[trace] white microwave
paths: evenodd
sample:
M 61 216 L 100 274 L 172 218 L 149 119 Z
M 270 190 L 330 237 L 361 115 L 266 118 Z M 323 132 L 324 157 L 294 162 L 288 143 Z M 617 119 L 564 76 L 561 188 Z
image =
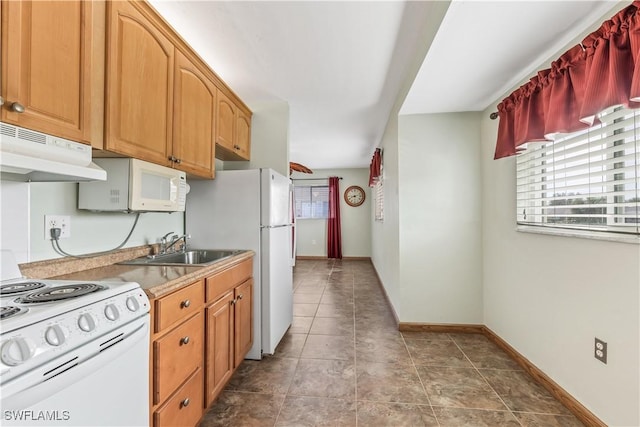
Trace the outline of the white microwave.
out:
M 94 162 L 107 171 L 107 181 L 83 182 L 79 184 L 78 203 L 78 209 L 97 211 L 153 212 L 169 212 L 184 211 L 187 191 L 186 174 L 181 171 L 135 159 L 127 158 L 94 158 Z

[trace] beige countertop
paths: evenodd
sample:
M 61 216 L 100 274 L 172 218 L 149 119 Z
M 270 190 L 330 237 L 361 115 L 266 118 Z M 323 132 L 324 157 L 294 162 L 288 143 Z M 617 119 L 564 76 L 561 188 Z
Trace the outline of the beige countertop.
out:
M 212 275 L 224 269 L 254 256 L 254 251 L 247 250 L 228 258 L 226 258 L 206 266 L 157 266 L 109 264 L 96 267 L 48 277 L 54 279 L 73 280 L 138 282 L 150 298 L 157 298 L 173 291 L 183 286 Z

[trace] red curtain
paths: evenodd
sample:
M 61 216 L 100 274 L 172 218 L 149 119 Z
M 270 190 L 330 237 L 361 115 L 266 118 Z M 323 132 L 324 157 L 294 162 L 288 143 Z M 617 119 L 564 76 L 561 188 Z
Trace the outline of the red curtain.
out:
M 523 143 L 548 140 L 551 134 L 573 132 L 598 123 L 597 115 L 603 110 L 614 105 L 622 105 L 628 108 L 640 108 L 640 0 L 636 1 L 602 24 L 600 28 L 585 38 L 582 43 L 572 48 L 551 64 L 551 68 L 542 70 L 527 83 L 516 90 L 497 106 L 500 120 L 494 159 L 515 155 Z
M 342 259 L 341 240 L 340 202 L 339 177 L 330 177 L 329 180 L 328 228 L 327 248 L 328 258 Z
M 374 187 L 378 179 L 381 174 L 381 149 L 379 148 L 375 150 L 370 166 L 369 187 Z

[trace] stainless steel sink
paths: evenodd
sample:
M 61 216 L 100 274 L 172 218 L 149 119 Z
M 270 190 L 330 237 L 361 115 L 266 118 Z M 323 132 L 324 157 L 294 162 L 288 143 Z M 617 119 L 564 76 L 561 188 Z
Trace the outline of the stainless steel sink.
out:
M 202 266 L 207 265 L 232 256 L 242 252 L 242 250 L 222 250 L 200 249 L 194 249 L 183 252 L 179 252 L 167 254 L 144 257 L 121 262 L 118 264 L 135 265 L 179 265 Z

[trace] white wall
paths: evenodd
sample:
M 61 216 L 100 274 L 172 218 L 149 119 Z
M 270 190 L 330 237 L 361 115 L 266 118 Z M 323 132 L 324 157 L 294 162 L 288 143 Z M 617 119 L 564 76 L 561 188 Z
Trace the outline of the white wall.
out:
M 431 158 L 424 151 L 445 129 L 444 124 L 454 117 L 398 117 L 397 112 L 407 91 L 401 91 L 389 118 L 382 143 L 385 171 L 385 222 L 372 222 L 372 261 L 401 320 L 448 323 L 457 321 L 449 316 L 457 304 L 452 295 L 430 294 L 428 276 L 424 280 L 424 287 L 406 280 L 415 275 L 419 259 L 410 255 L 423 251 L 430 255 L 439 242 L 406 208 L 413 205 L 405 200 L 424 181 L 434 175 L 451 177 L 447 162 L 438 165 L 441 155 L 460 155 L 464 140 L 479 142 L 480 170 L 475 169 L 469 177 L 481 197 L 481 279 L 469 291 L 477 293 L 478 283 L 483 291 L 476 306 L 482 308 L 482 313 L 473 315 L 504 339 L 606 423 L 613 426 L 639 426 L 640 419 L 640 245 L 516 232 L 515 218 L 515 167 L 513 158 L 493 161 L 498 121 L 488 120 L 488 114 L 496 109 L 494 105 L 481 114 L 479 139 L 456 129 L 458 122 L 451 128 L 459 137 L 459 146 L 444 147 Z M 605 365 L 593 358 L 594 336 L 602 339 L 609 344 L 609 362 Z M 430 305 L 430 298 L 446 302 L 448 313 L 436 308 L 437 316 L 416 309 L 420 305 Z M 457 253 L 437 254 L 441 262 L 453 267 Z M 430 188 L 433 197 L 442 203 L 450 196 L 437 193 L 438 189 Z M 456 295 L 465 300 L 467 290 L 458 282 Z M 425 167 L 410 169 L 412 159 L 421 159 Z M 425 130 L 421 147 L 418 129 L 429 124 Z M 407 120 L 414 120 L 415 134 L 407 128 Z M 435 271 L 435 276 L 446 277 L 446 270 Z M 464 155 L 466 165 L 472 165 L 471 158 Z M 463 126 L 474 127 L 466 119 Z M 410 224 L 418 224 L 418 228 L 404 227 Z M 552 58 L 538 67 L 544 68 Z M 430 217 L 440 222 L 447 219 Z M 464 245 L 459 240 L 453 247 Z
M 449 6 L 449 1 L 429 2 L 429 8 L 423 16 L 416 15 L 421 21 L 423 25 L 420 31 L 415 33 L 416 38 L 414 42 L 416 47 L 415 57 L 407 71 L 407 77 L 399 91 L 396 101 L 390 112 L 383 136 L 379 146 L 383 151 L 383 188 L 385 205 L 384 210 L 384 221 L 372 221 L 372 261 L 393 307 L 398 315 L 402 309 L 400 266 L 400 212 L 399 189 L 402 184 L 399 180 L 399 170 L 398 113 L 418 71 L 442 20 Z M 414 14 L 409 1 L 407 8 L 407 13 Z
M 479 113 L 453 113 L 399 116 L 399 236 L 401 304 L 397 314 L 401 322 L 482 324 L 481 188 L 480 179 Z
M 482 122 L 483 209 L 484 297 L 484 318 L 485 324 L 541 369 L 606 423 L 613 426 L 640 426 L 639 406 L 640 398 L 640 245 L 566 237 L 522 233 L 515 230 L 515 158 L 493 160 L 498 122 L 489 120 L 486 110 Z M 593 357 L 594 336 L 608 342 L 608 363 L 604 365 Z
M 128 234 L 135 219 L 135 215 L 120 213 L 96 213 L 77 210 L 77 183 L 29 183 L 31 195 L 30 202 L 30 243 L 31 261 L 55 258 L 60 257 L 52 248 L 50 240 L 44 238 L 44 214 L 67 215 L 71 216 L 71 238 L 59 240 L 62 249 L 74 255 L 109 250 L 120 244 Z M 158 242 L 161 236 L 171 231 L 182 235 L 184 228 L 184 217 L 182 213 L 142 213 L 135 230 L 125 247 L 129 247 Z
M 372 210 L 371 206 L 373 198 L 371 190 L 368 186 L 369 168 L 353 168 L 349 169 L 315 170 L 312 175 L 294 172 L 292 176 L 295 185 L 327 185 L 327 176 L 339 176 L 343 178 L 340 182 L 340 205 L 342 240 L 342 251 L 343 257 L 371 257 L 371 232 Z M 327 257 L 327 219 L 299 219 L 296 224 L 297 256 L 314 256 Z M 344 192 L 350 185 L 357 185 L 363 188 L 366 194 L 365 201 L 360 207 L 350 207 L 344 200 Z M 318 180 L 306 181 L 310 178 L 318 178 Z M 305 179 L 304 181 L 295 181 L 296 178 Z
M 119 213 L 96 213 L 77 210 L 77 183 L 20 183 L 4 180 L 0 183 L 2 232 L 0 236 L 0 248 L 14 251 L 18 263 L 24 263 L 61 257 L 52 248 L 50 239 L 44 239 L 44 215 L 49 214 L 70 216 L 71 224 L 71 238 L 59 240 L 62 249 L 72 254 L 83 254 L 107 250 L 119 245 L 128 234 L 134 221 L 134 215 Z M 182 213 L 145 213 L 140 216 L 137 226 L 125 248 L 158 242 L 160 236 L 170 231 L 182 234 L 184 229 L 184 218 Z
M 19 262 L 28 262 L 60 257 L 51 247 L 51 241 L 44 238 L 44 214 L 67 215 L 71 216 L 71 238 L 59 240 L 64 251 L 74 254 L 82 254 L 107 250 L 119 245 L 127 236 L 135 219 L 134 215 L 119 213 L 96 213 L 77 210 L 77 183 L 15 183 L 3 180 L 1 189 L 2 193 L 2 234 L 0 238 L 1 248 L 14 248 Z M 216 159 L 216 170 L 268 167 L 288 176 L 289 126 L 289 108 L 287 102 L 270 102 L 255 105 L 252 123 L 252 162 L 222 162 Z M 158 242 L 160 237 L 170 231 L 182 234 L 184 230 L 184 217 L 182 213 L 142 213 L 134 232 L 125 247 L 129 247 Z M 27 209 L 17 209 L 25 204 Z
M 289 106 L 287 102 L 281 101 L 255 103 L 251 106 L 253 113 L 251 135 L 251 161 L 225 161 L 223 168 L 227 170 L 240 169 L 272 168 L 284 176 L 289 176 Z
M 398 148 L 398 116 L 391 116 L 387 125 L 381 146 L 383 169 L 382 173 L 384 201 L 384 221 L 372 221 L 372 261 L 389 299 L 397 314 L 401 307 L 400 282 L 399 206 L 399 195 Z
M 14 253 L 17 263 L 29 262 L 29 189 L 30 184 L 20 182 L 0 181 L 0 249 L 10 250 Z
M 493 106 L 483 113 L 481 121 L 483 217 L 483 255 L 484 323 L 610 426 L 640 426 L 640 245 L 567 237 L 532 234 L 516 231 L 515 206 L 515 158 L 493 160 L 498 122 L 488 119 Z M 593 357 L 595 336 L 608 343 L 608 364 L 602 364 Z M 587 33 L 578 36 L 568 45 L 536 68 L 545 68 L 565 50 L 581 41 Z M 604 20 L 627 5 L 628 1 L 612 3 L 613 11 L 607 13 L 588 32 L 593 31 Z

